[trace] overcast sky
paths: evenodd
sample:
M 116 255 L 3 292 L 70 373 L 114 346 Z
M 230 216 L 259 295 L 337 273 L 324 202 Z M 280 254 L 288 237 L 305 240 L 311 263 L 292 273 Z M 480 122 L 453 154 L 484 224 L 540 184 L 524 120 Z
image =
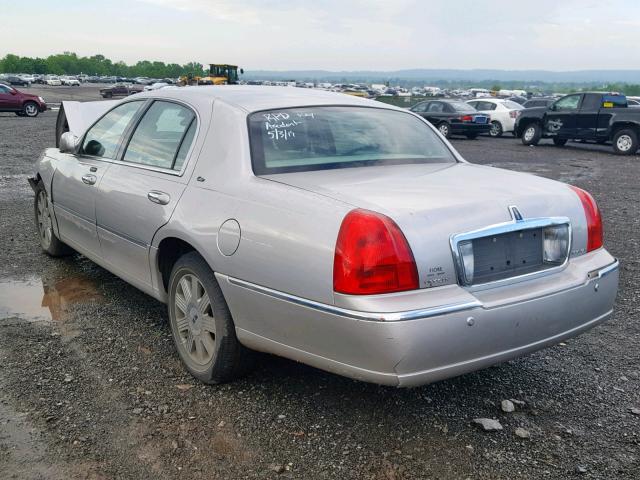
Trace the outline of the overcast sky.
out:
M 392 70 L 408 68 L 476 68 L 565 70 L 588 69 L 640 69 L 640 0 L 538 0 L 534 2 L 520 2 L 516 0 L 196 0 L 38 0 L 16 1 L 0 0 L 0 56 L 10 53 L 32 56 L 42 56 L 71 50 L 81 55 L 100 53 L 112 59 L 133 63 L 141 59 L 170 62 L 233 63 L 250 70 L 322 69 L 329 70 Z

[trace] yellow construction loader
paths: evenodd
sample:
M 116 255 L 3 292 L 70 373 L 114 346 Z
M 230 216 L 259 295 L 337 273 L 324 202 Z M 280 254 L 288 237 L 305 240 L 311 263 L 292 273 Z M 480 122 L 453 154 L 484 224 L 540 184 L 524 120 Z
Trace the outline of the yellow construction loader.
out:
M 198 85 L 215 85 L 238 84 L 238 66 L 225 64 L 210 64 L 208 75 L 202 78 L 198 81 Z M 244 73 L 243 69 L 240 69 L 240 74 Z
M 192 76 L 192 75 L 180 77 L 180 83 L 183 85 L 215 85 L 238 84 L 238 66 L 225 64 L 210 64 L 208 74 L 205 76 Z M 243 69 L 240 69 L 240 74 L 244 73 Z

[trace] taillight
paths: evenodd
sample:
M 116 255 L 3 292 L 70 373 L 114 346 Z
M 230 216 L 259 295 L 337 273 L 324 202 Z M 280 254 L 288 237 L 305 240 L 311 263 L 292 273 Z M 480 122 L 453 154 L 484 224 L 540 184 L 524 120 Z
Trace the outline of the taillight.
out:
M 516 118 L 518 117 L 519 113 L 519 111 L 517 110 L 513 110 L 509 112 L 510 117 L 515 119 Z
M 463 122 L 471 122 L 473 121 L 473 117 L 470 115 L 463 115 L 465 116 L 461 116 L 460 119 Z
M 580 199 L 584 210 L 587 222 L 588 237 L 587 244 L 587 252 L 595 250 L 603 246 L 603 231 L 601 214 L 593 197 L 586 191 L 574 186 L 570 186 Z
M 405 237 L 394 221 L 388 217 L 372 211 L 359 209 L 350 211 L 344 218 L 340 228 L 336 244 L 334 260 L 334 292 L 358 295 L 367 294 L 378 294 L 411 290 L 419 288 L 418 274 L 414 257 Z

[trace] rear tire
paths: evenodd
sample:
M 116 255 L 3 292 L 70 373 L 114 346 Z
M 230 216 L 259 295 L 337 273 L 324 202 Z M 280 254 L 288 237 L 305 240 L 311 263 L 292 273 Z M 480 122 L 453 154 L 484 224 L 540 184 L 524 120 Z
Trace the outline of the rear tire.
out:
M 236 336 L 234 323 L 229 309 L 213 272 L 203 258 L 197 252 L 190 252 L 179 258 L 174 266 L 169 280 L 168 297 L 168 309 L 171 328 L 177 351 L 187 370 L 195 377 L 204 383 L 213 384 L 221 383 L 236 379 L 248 372 L 253 364 L 254 353 L 239 343 Z
M 451 130 L 450 125 L 446 122 L 441 122 L 437 127 L 439 132 L 446 138 L 449 139 L 451 136 Z
M 496 138 L 498 138 L 502 136 L 503 132 L 503 128 L 500 122 L 495 120 L 491 122 L 491 128 L 489 132 L 490 136 Z
M 521 140 L 523 144 L 527 146 L 532 145 L 537 145 L 542 135 L 541 127 L 536 123 L 531 123 L 526 125 L 522 132 L 522 136 Z
M 38 106 L 35 102 L 27 101 L 23 106 L 23 112 L 25 116 L 30 117 L 35 117 L 39 114 L 39 110 Z
M 638 149 L 638 136 L 635 130 L 629 129 L 620 129 L 614 135 L 612 141 L 614 152 L 619 155 L 634 155 Z
M 36 187 L 34 205 L 35 221 L 39 236 L 41 247 L 48 255 L 55 257 L 65 256 L 73 253 L 73 250 L 59 239 L 56 235 L 53 228 L 53 219 L 51 216 L 49 200 L 46 190 L 42 181 L 39 181 Z
M 567 142 L 567 139 L 560 138 L 556 137 L 554 137 L 553 140 L 554 145 L 560 147 L 564 146 Z

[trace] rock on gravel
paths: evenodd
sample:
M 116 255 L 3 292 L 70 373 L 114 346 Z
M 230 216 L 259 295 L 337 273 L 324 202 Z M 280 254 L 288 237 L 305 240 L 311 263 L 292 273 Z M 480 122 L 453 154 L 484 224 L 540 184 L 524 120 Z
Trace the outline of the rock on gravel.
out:
M 480 426 L 485 431 L 496 431 L 503 430 L 502 426 L 498 420 L 486 418 L 477 418 L 472 421 Z
M 520 438 L 527 439 L 531 437 L 531 435 L 529 431 L 523 428 L 519 427 L 515 429 L 515 435 L 519 437 Z
M 513 402 L 509 400 L 502 400 L 501 404 L 501 408 L 503 412 L 509 413 L 515 411 L 515 407 Z

